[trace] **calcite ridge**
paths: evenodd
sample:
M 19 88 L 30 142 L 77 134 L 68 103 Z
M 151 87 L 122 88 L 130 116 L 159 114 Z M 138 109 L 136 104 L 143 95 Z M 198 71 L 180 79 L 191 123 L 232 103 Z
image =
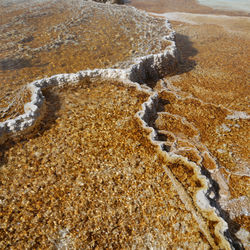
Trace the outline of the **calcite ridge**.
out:
M 105 69 L 83 70 L 76 73 L 60 74 L 54 75 L 50 77 L 37 80 L 26 85 L 31 94 L 31 101 L 24 105 L 24 114 L 18 116 L 18 117 L 0 123 L 0 144 L 4 143 L 7 138 L 19 136 L 20 134 L 26 132 L 36 125 L 38 120 L 41 118 L 42 114 L 41 110 L 44 104 L 44 97 L 42 93 L 42 90 L 53 87 L 62 87 L 65 85 L 73 85 L 78 83 L 85 78 L 94 78 L 99 77 L 107 79 L 116 79 L 135 86 L 139 89 L 143 87 L 138 83 L 145 82 L 149 78 L 158 79 L 165 74 L 171 73 L 177 62 L 177 51 L 174 40 L 175 31 L 171 30 L 169 40 L 172 44 L 163 53 L 153 54 L 138 58 L 134 61 L 136 62 L 126 69 Z
M 185 190 L 180 182 L 176 178 L 170 169 L 166 165 L 164 168 L 170 178 L 178 193 L 182 201 L 185 205 L 187 209 L 191 212 L 196 220 L 200 226 L 201 231 L 203 232 L 212 247 L 214 248 L 218 247 L 218 242 L 215 242 L 214 236 L 210 232 L 210 230 L 206 224 L 204 218 L 213 221 L 217 221 L 217 223 L 214 227 L 214 233 L 219 239 L 219 247 L 224 249 L 231 249 L 234 243 L 229 234 L 228 229 L 228 225 L 226 221 L 220 216 L 221 212 L 216 206 L 212 205 L 210 201 L 213 200 L 209 196 L 209 190 L 211 187 L 211 183 L 209 179 L 201 173 L 201 170 L 199 166 L 193 162 L 189 161 L 186 157 L 172 153 L 170 154 L 164 150 L 164 143 L 158 140 L 157 136 L 158 132 L 153 126 L 154 120 L 157 116 L 157 111 L 159 102 L 158 93 L 153 93 L 149 98 L 147 102 L 143 103 L 142 110 L 137 113 L 137 115 L 141 121 L 144 128 L 150 132 L 149 138 L 154 145 L 158 146 L 159 152 L 161 154 L 166 158 L 172 161 L 179 160 L 191 165 L 194 170 L 196 176 L 202 183 L 202 187 L 197 191 L 193 197 Z M 191 204 L 193 200 L 196 205 Z M 201 211 L 197 210 L 197 206 Z

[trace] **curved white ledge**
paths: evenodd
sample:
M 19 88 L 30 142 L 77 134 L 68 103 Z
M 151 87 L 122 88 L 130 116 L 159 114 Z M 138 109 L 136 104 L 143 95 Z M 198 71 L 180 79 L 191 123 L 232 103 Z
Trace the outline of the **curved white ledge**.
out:
M 171 31 L 168 40 L 172 44 L 162 53 L 149 55 L 134 59 L 135 63 L 126 69 L 103 69 L 85 70 L 77 72 L 77 73 L 61 74 L 54 75 L 48 78 L 44 78 L 27 84 L 27 88 L 31 93 L 31 101 L 24 105 L 24 114 L 20 115 L 14 119 L 10 119 L 0 123 L 0 144 L 4 143 L 8 138 L 18 136 L 34 127 L 42 115 L 41 111 L 44 103 L 44 97 L 42 93 L 44 89 L 58 86 L 59 87 L 66 85 L 73 85 L 78 83 L 83 79 L 87 77 L 92 78 L 99 77 L 109 79 L 115 79 L 137 86 L 137 88 L 141 89 L 140 83 L 144 82 L 149 78 L 158 79 L 165 74 L 171 73 L 177 62 L 177 51 L 174 40 L 175 33 L 168 24 L 167 28 Z

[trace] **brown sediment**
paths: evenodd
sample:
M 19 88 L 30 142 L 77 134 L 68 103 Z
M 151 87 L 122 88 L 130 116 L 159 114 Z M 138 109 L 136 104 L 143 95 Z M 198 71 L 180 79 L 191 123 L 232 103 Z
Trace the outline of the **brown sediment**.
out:
M 192 70 L 185 73 L 185 69 L 183 67 L 182 81 L 175 81 L 175 86 L 180 87 L 184 91 L 189 93 L 205 102 L 217 104 L 232 109 L 244 111 L 248 111 L 248 97 L 249 87 L 247 84 L 249 76 L 247 69 L 249 68 L 249 64 L 248 55 L 250 54 L 249 47 L 249 37 L 245 37 L 235 33 L 226 31 L 223 27 L 214 24 L 194 25 L 187 24 L 184 26 L 179 26 L 176 22 L 177 39 L 177 43 L 180 49 L 183 53 L 184 60 L 187 59 L 187 63 L 195 63 L 197 66 Z M 219 17 L 218 19 L 218 25 L 220 22 Z M 243 19 L 241 23 L 245 23 Z M 190 84 L 185 84 L 186 81 Z
M 202 160 L 201 156 L 199 155 L 199 151 L 195 150 L 197 149 L 192 149 L 188 148 L 187 150 L 185 149 L 180 149 L 175 152 L 176 154 L 181 155 L 184 157 L 186 157 L 188 160 L 193 162 L 197 164 L 198 166 Z
M 248 143 L 246 139 L 248 131 L 246 124 L 249 122 L 243 120 L 236 123 L 241 125 L 235 127 L 235 122 L 227 119 L 226 118 L 229 113 L 227 109 L 209 104 L 203 103 L 197 99 L 191 98 L 174 98 L 173 94 L 168 92 L 162 92 L 161 98 L 165 98 L 169 102 L 165 106 L 164 110 L 173 116 L 178 115 L 184 118 L 193 125 L 195 129 L 199 132 L 199 140 L 190 138 L 190 129 L 188 129 L 184 123 L 175 123 L 174 129 L 172 126 L 174 124 L 167 114 L 163 116 L 164 112 L 161 112 L 157 119 L 155 124 L 157 129 L 169 131 L 175 134 L 175 137 L 187 139 L 191 144 L 193 140 L 193 146 L 188 149 L 187 153 L 191 153 L 190 149 L 194 146 L 202 152 L 204 152 L 203 161 L 203 165 L 210 170 L 215 169 L 217 164 L 226 167 L 230 174 L 237 174 L 238 177 L 232 177 L 243 180 L 238 182 L 235 189 L 239 192 L 231 192 L 231 198 L 235 198 L 248 193 L 244 184 L 247 179 L 248 181 L 247 173 L 240 162 L 248 162 L 247 149 Z M 234 188 L 236 183 L 229 181 L 230 190 Z M 217 159 L 216 163 L 205 150 L 209 150 L 213 157 Z M 191 160 L 195 155 L 188 157 Z M 235 142 L 239 143 L 239 146 L 236 146 Z M 182 145 L 177 144 L 178 147 L 182 147 Z M 244 171 L 246 176 L 244 178 Z
M 241 119 L 237 120 L 231 120 L 227 119 L 228 112 L 224 107 L 248 112 L 247 101 L 247 72 L 248 64 L 247 55 L 249 55 L 247 47 L 250 41 L 232 34 L 224 33 L 217 34 L 215 29 L 209 33 L 209 29 L 204 28 L 204 25 L 200 26 L 192 26 L 188 25 L 184 29 L 182 25 L 179 31 L 192 33 L 190 37 L 194 47 L 197 49 L 198 53 L 191 58 L 196 61 L 197 66 L 195 69 L 187 73 L 182 74 L 180 80 L 174 81 L 174 86 L 179 87 L 186 92 L 191 93 L 193 96 L 211 104 L 203 104 L 191 98 L 184 101 L 180 106 L 176 103 L 168 105 L 167 111 L 179 114 L 182 106 L 185 106 L 184 117 L 191 117 L 186 119 L 194 124 L 200 132 L 204 142 L 218 159 L 222 165 L 227 167 L 230 171 L 237 168 L 236 164 L 234 163 L 237 158 L 247 162 L 247 151 L 248 144 L 246 140 L 248 136 L 248 120 Z M 217 37 L 213 42 L 209 42 L 210 38 L 205 38 L 205 33 Z M 240 45 L 235 48 L 235 39 L 241 39 L 243 43 L 237 43 Z M 212 104 L 221 105 L 222 108 L 213 106 Z M 220 48 L 223 48 L 223 53 L 219 53 Z M 228 154 L 233 152 L 233 157 Z M 232 55 L 229 60 L 228 55 Z
M 208 14 L 215 14 L 222 15 L 220 14 L 235 16 L 235 15 L 242 16 L 249 16 L 249 14 L 245 12 L 241 11 L 233 11 L 235 10 L 229 11 L 219 10 L 211 8 L 210 7 L 198 4 L 196 0 L 177 0 L 179 1 L 173 0 L 131 0 L 130 4 L 135 7 L 141 9 L 151 12 L 159 13 L 172 12 L 187 12 L 191 13 Z
M 229 243 L 226 239 L 224 233 L 228 233 L 225 221 L 219 215 L 221 211 L 218 211 L 216 206 L 210 204 L 207 196 L 209 191 L 210 184 L 207 178 L 201 174 L 201 168 L 199 167 L 200 159 L 198 164 L 195 164 L 188 159 L 177 155 L 176 151 L 171 152 L 171 149 L 166 148 L 167 143 L 162 143 L 168 138 L 160 136 L 169 132 L 165 130 L 158 130 L 155 122 L 158 118 L 159 114 L 162 114 L 157 110 L 162 110 L 162 102 L 160 105 L 158 97 L 155 92 L 143 105 L 143 112 L 139 112 L 138 114 L 142 121 L 145 128 L 151 132 L 150 136 L 154 144 L 159 146 L 159 152 L 165 159 L 168 163 L 167 167 L 163 166 L 164 169 L 168 175 L 186 208 L 191 211 L 196 221 L 199 223 L 201 230 L 205 235 L 212 248 L 219 248 L 228 249 L 230 248 Z M 227 239 L 234 245 L 235 244 L 239 246 L 237 240 L 233 242 L 230 240 L 231 236 Z M 168 103 L 167 99 L 165 103 Z
M 200 189 L 203 185 L 200 180 L 196 177 L 196 174 L 194 169 L 192 165 L 185 164 L 183 161 L 177 160 L 175 162 L 170 165 L 170 168 L 173 173 L 177 179 L 184 187 L 192 196 L 194 199 L 196 193 L 198 189 Z
M 2 184 L 1 195 L 1 244 L 2 248 L 9 246 L 16 247 L 60 247 L 64 246 L 77 248 L 106 247 L 124 248 L 161 247 L 167 248 L 186 247 L 209 249 L 209 244 L 200 231 L 199 225 L 181 201 L 162 167 L 166 162 L 157 152 L 157 147 L 153 146 L 135 114 L 141 108 L 141 104 L 146 101 L 148 95 L 135 89 L 113 81 L 96 80 L 92 82 L 83 82 L 80 88 L 67 88 L 45 92 L 48 114 L 43 121 L 40 131 L 27 141 L 22 141 L 12 145 L 7 143 L 2 151 L 4 160 L 1 167 L 1 180 Z
M 197 15 L 189 13 L 208 14 L 242 15 L 235 12 L 223 12 L 211 9 L 204 6 L 197 5 L 195 1 L 159 1 L 155 2 L 149 1 L 140 1 L 134 0 L 131 4 L 145 10 L 158 13 L 171 12 L 190 12 L 188 13 L 171 13 L 166 15 L 172 22 L 173 26 L 177 33 L 176 42 L 183 60 L 179 68 L 178 77 L 165 78 L 165 86 L 168 91 L 160 95 L 162 102 L 161 112 L 166 111 L 171 114 L 162 119 L 160 114 L 155 124 L 166 126 L 155 127 L 170 132 L 175 131 L 175 143 L 168 147 L 168 151 L 184 155 L 191 161 L 197 161 L 197 149 L 203 158 L 201 165 L 211 172 L 213 177 L 218 183 L 220 187 L 221 203 L 224 209 L 229 213 L 235 224 L 239 222 L 237 230 L 232 228 L 232 231 L 238 231 L 240 226 L 247 228 L 248 220 L 238 220 L 234 217 L 240 213 L 249 214 L 249 207 L 244 203 L 238 203 L 239 205 L 232 209 L 229 202 L 244 197 L 249 197 L 249 143 L 247 139 L 249 135 L 249 104 L 248 94 L 249 90 L 249 60 L 250 48 L 248 27 L 250 20 L 245 17 L 231 17 L 216 15 Z M 199 136 L 188 141 L 191 143 L 184 152 L 178 149 L 184 145 L 177 142 L 189 137 L 184 125 L 179 122 L 174 129 L 171 117 L 176 116 L 177 114 L 197 129 Z M 228 118 L 236 111 L 245 112 L 245 118 Z M 248 244 L 244 235 L 240 236 L 244 244 Z M 156 84 L 156 88 L 159 92 L 161 88 Z M 195 146 L 196 150 L 190 155 L 191 151 Z
M 239 225 L 243 225 L 243 229 L 244 228 L 249 231 L 250 231 L 250 220 L 249 216 L 247 216 L 241 215 L 243 216 L 236 217 L 235 220 Z
M 177 191 L 182 201 L 185 205 L 186 209 L 192 212 L 195 219 L 198 223 L 200 227 L 202 232 L 205 234 L 206 238 L 210 244 L 212 249 L 229 249 L 230 247 L 224 235 L 221 234 L 222 222 L 221 218 L 216 215 L 213 210 L 201 208 L 199 205 L 197 207 L 197 195 L 199 190 L 206 189 L 204 181 L 203 184 L 198 176 L 196 172 L 194 171 L 197 166 L 190 164 L 185 161 L 184 166 L 191 169 L 190 174 L 187 178 L 191 177 L 194 182 L 196 182 L 196 188 L 192 184 L 192 188 L 188 188 L 188 185 L 186 185 L 186 179 L 178 178 L 176 174 L 174 169 L 176 165 L 181 164 L 180 168 L 183 163 L 180 159 L 176 161 L 172 158 L 169 163 L 168 166 L 164 168 L 166 172 L 171 180 L 173 185 Z M 177 174 L 186 174 L 186 169 L 181 169 L 181 168 L 177 170 Z
M 188 137 L 186 138 L 191 138 L 195 136 L 197 133 L 189 124 L 185 124 L 182 119 L 181 117 L 171 115 L 170 113 L 166 113 L 162 112 L 163 113 L 158 113 L 158 117 L 155 124 L 158 130 L 163 130 L 170 131 L 175 134 L 179 136 L 177 137 L 182 137 L 183 133 L 184 134 Z
M 210 154 L 208 152 L 204 152 L 202 161 L 203 166 L 207 167 L 206 168 L 206 169 L 211 170 L 215 170 L 217 167 L 216 162 L 212 159 Z
M 249 178 L 248 176 L 234 175 L 233 173 L 230 177 L 229 182 L 230 185 L 229 185 L 231 196 L 232 194 L 232 198 L 237 198 L 240 196 L 244 196 L 249 194 L 250 193 Z

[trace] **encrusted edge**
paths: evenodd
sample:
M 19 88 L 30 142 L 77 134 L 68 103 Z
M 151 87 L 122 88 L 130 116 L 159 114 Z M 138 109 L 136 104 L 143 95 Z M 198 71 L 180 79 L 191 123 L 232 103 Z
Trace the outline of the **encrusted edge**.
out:
M 211 246 L 215 249 L 219 247 L 220 249 L 233 249 L 233 242 L 231 238 L 227 236 L 228 234 L 228 225 L 226 221 L 220 216 L 220 212 L 216 207 L 211 205 L 209 200 L 207 196 L 209 188 L 212 186 L 209 180 L 206 176 L 202 175 L 200 167 L 193 162 L 188 161 L 185 157 L 172 153 L 171 155 L 164 151 L 163 142 L 157 140 L 157 132 L 150 124 L 157 115 L 157 110 L 159 98 L 157 93 L 153 92 L 148 101 L 142 104 L 142 110 L 137 113 L 137 117 L 139 118 L 142 123 L 143 128 L 149 132 L 149 138 L 154 145 L 158 146 L 158 151 L 165 159 L 170 160 L 174 160 L 178 159 L 190 165 L 194 170 L 196 176 L 201 182 L 203 186 L 196 192 L 195 197 L 191 197 L 185 190 L 181 183 L 177 180 L 175 176 L 172 172 L 167 166 L 163 166 L 164 170 L 168 175 L 176 189 L 182 201 L 185 205 L 187 209 L 191 212 L 199 225 L 202 232 L 203 232 Z M 220 240 L 219 246 L 216 243 L 213 237 L 210 233 L 210 231 L 204 220 L 204 216 L 206 219 L 217 220 L 218 222 L 213 231 Z M 193 204 L 191 200 L 195 199 L 196 206 L 200 208 L 204 213 L 201 214 Z
M 81 80 L 85 78 L 92 78 L 99 77 L 109 79 L 116 79 L 137 86 L 137 88 L 142 89 L 139 82 L 145 82 L 148 76 L 158 79 L 165 72 L 166 74 L 170 73 L 177 62 L 176 60 L 177 51 L 174 40 L 174 31 L 171 29 L 171 35 L 166 38 L 164 38 L 172 43 L 163 53 L 149 55 L 134 59 L 136 63 L 131 65 L 128 69 L 103 69 L 85 70 L 77 72 L 77 73 L 61 74 L 54 75 L 48 78 L 37 80 L 27 84 L 27 90 L 31 92 L 31 101 L 24 105 L 24 114 L 20 115 L 13 119 L 10 119 L 0 123 L 0 144 L 3 144 L 7 139 L 27 130 L 28 128 L 33 127 L 41 115 L 41 109 L 44 104 L 44 97 L 41 90 L 52 87 L 61 86 L 68 84 L 72 85 L 76 84 Z M 148 87 L 144 87 L 145 90 Z

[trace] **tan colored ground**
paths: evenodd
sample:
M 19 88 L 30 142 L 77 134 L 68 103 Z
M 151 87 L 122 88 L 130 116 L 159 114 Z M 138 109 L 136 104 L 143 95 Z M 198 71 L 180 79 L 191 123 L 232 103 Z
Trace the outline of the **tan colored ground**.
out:
M 248 155 L 249 141 L 249 120 L 240 119 L 236 120 L 231 120 L 227 119 L 228 112 L 225 108 L 232 110 L 243 111 L 249 114 L 248 99 L 250 90 L 248 85 L 249 77 L 249 62 L 248 58 L 250 53 L 249 48 L 250 43 L 249 38 L 223 30 L 219 25 L 186 25 L 176 23 L 175 28 L 179 34 L 177 38 L 184 57 L 184 61 L 197 64 L 193 69 L 185 73 L 181 73 L 179 80 L 173 80 L 172 83 L 177 87 L 208 104 L 196 103 L 197 108 L 192 107 L 192 99 L 188 100 L 182 102 L 181 106 L 185 107 L 185 112 L 180 112 L 191 122 L 196 126 L 201 134 L 202 141 L 208 146 L 212 153 L 218 160 L 220 165 L 228 169 L 230 173 L 243 173 L 247 174 Z M 249 191 L 244 189 L 249 187 L 242 183 L 242 191 L 239 190 L 240 182 L 238 186 L 230 185 L 232 198 L 249 194 Z M 174 110 L 168 110 L 172 113 L 181 113 L 176 111 L 177 107 L 173 104 Z M 189 46 L 184 39 L 188 37 L 189 39 Z M 185 62 L 181 70 L 185 71 Z M 179 106 L 178 110 L 182 110 Z M 191 118 L 188 110 L 190 110 Z M 213 107 L 213 104 L 218 105 Z M 235 188 L 238 190 L 236 193 Z
M 222 27 L 214 24 L 196 25 L 188 25 L 182 26 L 177 24 L 176 29 L 178 33 L 177 37 L 179 44 L 187 63 L 194 64 L 189 67 L 196 66 L 191 70 L 187 70 L 184 63 L 182 71 L 189 71 L 181 75 L 182 79 L 186 78 L 189 84 L 185 84 L 184 81 L 176 82 L 176 86 L 198 98 L 206 102 L 224 106 L 225 107 L 234 110 L 249 112 L 248 104 L 249 92 L 250 91 L 248 83 L 249 79 L 249 74 L 248 70 L 250 65 L 248 60 L 250 52 L 249 45 L 250 45 L 249 38 L 225 31 Z M 245 23 L 243 19 L 241 23 Z
M 201 164 L 211 172 L 213 177 L 220 184 L 221 205 L 230 215 L 233 221 L 249 232 L 249 217 L 245 215 L 250 212 L 249 165 L 249 117 L 247 118 L 249 111 L 249 71 L 250 39 L 247 27 L 249 19 L 235 17 L 230 19 L 226 17 L 212 16 L 202 16 L 176 13 L 171 16 L 176 21 L 171 22 L 177 33 L 177 44 L 183 60 L 180 66 L 178 76 L 165 78 L 165 85 L 170 92 L 163 91 L 161 95 L 164 106 L 161 111 L 170 112 L 166 114 L 159 114 L 156 124 L 157 129 L 173 132 L 176 137 L 175 145 L 172 138 L 168 143 L 174 152 L 185 156 L 192 161 Z M 245 112 L 242 118 L 228 119 L 235 111 Z M 204 152 L 205 158 L 201 161 L 200 153 L 208 150 L 213 157 L 215 161 L 207 158 L 208 154 Z M 183 150 L 183 140 L 189 142 Z M 247 237 L 244 243 L 248 243 Z M 181 22 L 182 18 L 186 22 Z
M 136 11 L 123 6 L 85 3 L 82 7 L 67 4 L 67 1 L 60 0 L 55 4 L 42 3 L 38 5 L 34 5 L 32 10 L 22 7 L 14 5 L 8 8 L 0 8 L 1 21 L 0 34 L 0 92 L 1 106 L 15 96 L 15 91 L 24 85 L 35 80 L 61 73 L 73 73 L 82 70 L 98 68 L 121 67 L 121 62 L 130 62 L 132 57 L 137 57 L 161 51 L 167 47 L 169 43 L 160 39 L 154 39 L 168 34 L 163 20 L 154 18 L 140 14 L 136 15 Z
M 135 113 L 141 109 L 141 104 L 147 100 L 148 96 L 134 88 L 125 86 L 119 83 L 98 80 L 92 83 L 83 81 L 81 89 L 67 89 L 45 93 L 48 106 L 47 110 L 48 114 L 41 129 L 36 136 L 13 145 L 9 143 L 1 150 L 3 154 L 1 170 L 1 249 L 10 247 L 17 248 L 46 248 L 63 246 L 88 249 L 93 248 L 136 248 L 153 247 L 162 248 L 191 247 L 195 249 L 209 249 L 209 244 L 192 215 L 185 207 L 173 187 L 172 183 L 161 166 L 167 165 L 147 137 L 147 133 L 142 129 L 141 122 L 135 117 Z
M 1 163 L 0 178 L 1 182 L 0 225 L 1 248 L 38 248 L 59 247 L 86 248 L 158 248 L 227 249 L 215 230 L 219 219 L 199 208 L 195 201 L 195 194 L 204 185 L 196 175 L 192 164 L 171 158 L 164 159 L 148 139 L 148 135 L 135 115 L 141 108 L 141 104 L 147 100 L 148 95 L 117 82 L 98 80 L 92 82 L 84 82 L 76 89 L 50 90 L 44 93 L 47 101 L 47 112 L 44 119 L 35 135 L 16 143 L 8 141 L 0 150 Z M 167 91 L 156 85 L 156 89 L 162 99 L 155 127 L 162 130 L 162 137 L 168 149 L 211 171 L 217 169 L 214 158 L 220 163 L 219 173 L 212 174 L 221 187 L 220 194 L 224 195 L 224 208 L 235 219 L 229 224 L 231 233 L 237 232 L 240 227 L 246 231 L 249 227 L 249 218 L 243 214 L 249 203 L 243 202 L 227 203 L 232 199 L 248 196 L 249 190 L 246 184 L 249 180 L 245 173 L 248 150 L 248 120 L 240 119 L 235 121 L 226 119 L 230 111 L 226 108 L 248 112 L 246 87 L 249 49 L 249 41 L 246 34 L 235 35 L 214 24 L 192 25 L 175 21 L 174 27 L 177 31 L 177 44 L 181 51 L 183 61 L 179 68 L 178 76 L 164 79 Z M 1 92 L 15 89 L 23 84 L 32 80 L 56 73 L 73 72 L 86 68 L 105 67 L 130 58 L 130 53 L 136 53 L 138 44 L 128 39 L 142 35 L 135 32 L 135 26 L 128 21 L 125 27 L 131 27 L 132 33 L 119 37 L 120 44 L 113 40 L 115 31 L 119 30 L 119 34 L 124 34 L 119 25 L 110 22 L 111 15 L 105 22 L 99 15 L 92 15 L 93 29 L 100 28 L 98 35 L 90 33 L 91 38 L 82 51 L 82 44 L 63 44 L 49 51 L 38 51 L 24 60 L 7 63 L 12 69 L 6 69 L 6 63 L 1 60 Z M 37 39 L 23 41 L 30 44 L 28 50 L 24 45 L 24 51 L 31 51 L 29 48 L 47 44 L 51 38 L 57 38 L 59 33 L 46 30 L 50 22 L 54 24 L 65 21 L 59 18 L 69 17 L 62 6 L 56 18 L 49 14 L 41 18 L 41 33 L 31 30 Z M 2 51 L 3 58 L 12 53 L 24 53 L 15 46 Z M 84 34 L 72 25 L 70 32 L 78 37 L 84 38 Z M 137 29 L 143 32 L 143 39 L 147 38 L 146 25 Z M 8 23 L 10 19 L 9 13 L 2 22 Z M 89 28 L 91 23 L 85 24 L 82 19 L 82 27 Z M 12 15 L 21 14 L 17 10 Z M 120 47 L 113 47 L 114 42 Z M 241 20 L 236 24 L 241 26 Z M 144 48 L 141 43 L 139 48 Z
M 165 78 L 165 85 L 169 91 L 163 91 L 161 94 L 163 106 L 160 110 L 168 113 L 159 113 L 155 128 L 161 129 L 166 133 L 173 132 L 167 140 L 168 149 L 178 154 L 185 156 L 190 160 L 204 166 L 211 172 L 213 177 L 220 185 L 221 205 L 236 223 L 231 227 L 236 229 L 239 225 L 245 230 L 250 231 L 248 214 L 250 210 L 249 167 L 249 119 L 227 119 L 228 116 L 236 111 L 245 112 L 243 117 L 249 114 L 249 68 L 250 42 L 249 31 L 250 19 L 246 17 L 238 17 L 239 13 L 234 12 L 222 12 L 206 7 L 197 5 L 194 1 L 140 1 L 135 0 L 130 3 L 140 8 L 157 13 L 172 12 L 166 15 L 170 20 L 177 33 L 177 43 L 182 59 L 182 63 L 179 68 L 178 76 Z M 249 235 L 243 239 L 246 248 L 249 241 Z M 216 15 L 215 14 L 235 15 L 231 17 Z M 181 12 L 189 12 L 198 14 L 180 13 Z M 200 156 L 203 151 L 203 160 Z M 156 86 L 160 91 L 162 87 Z M 199 15 L 202 14 L 213 14 L 211 15 Z

